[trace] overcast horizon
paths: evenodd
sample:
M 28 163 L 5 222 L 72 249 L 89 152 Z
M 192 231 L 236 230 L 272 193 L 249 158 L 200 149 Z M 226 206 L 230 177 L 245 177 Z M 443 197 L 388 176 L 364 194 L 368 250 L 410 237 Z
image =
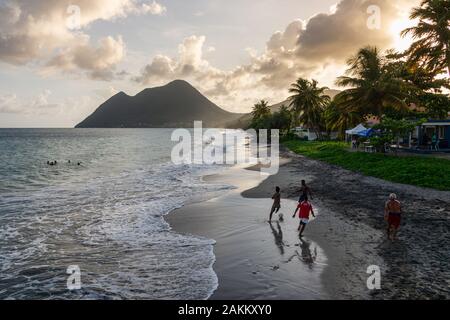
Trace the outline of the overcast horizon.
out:
M 209 0 L 178 1 L 172 0 L 44 0 L 40 1 L 20 0 L 0 0 L 0 128 L 25 127 L 72 127 L 89 115 L 103 102 L 119 91 L 134 95 L 145 88 L 163 85 L 176 79 L 185 79 L 220 107 L 233 112 L 249 112 L 256 101 L 266 98 L 272 105 L 282 101 L 288 96 L 289 84 L 301 76 L 318 80 L 321 85 L 337 89 L 333 81 L 346 70 L 345 61 L 360 48 L 367 45 L 377 46 L 382 50 L 393 48 L 399 50 L 406 49 L 411 40 L 400 38 L 399 32 L 414 23 L 408 19 L 409 9 L 417 4 L 418 0 L 320 0 L 313 2 L 302 0 L 225 1 Z

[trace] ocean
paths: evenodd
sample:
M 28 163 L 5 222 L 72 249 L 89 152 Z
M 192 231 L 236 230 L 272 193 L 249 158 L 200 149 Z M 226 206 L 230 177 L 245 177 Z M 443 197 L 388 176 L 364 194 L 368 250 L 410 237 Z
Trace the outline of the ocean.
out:
M 218 281 L 212 267 L 215 260 L 213 252 L 214 240 L 174 233 L 164 219 L 164 215 L 186 204 L 212 198 L 233 187 L 228 185 L 203 183 L 201 176 L 226 170 L 226 166 L 210 165 L 174 165 L 171 161 L 171 152 L 175 143 L 170 140 L 172 130 L 166 129 L 0 129 L 0 299 L 207 299 L 217 287 Z M 77 266 L 80 272 L 81 290 L 68 290 L 69 266 Z M 56 161 L 59 165 L 49 166 L 46 161 Z

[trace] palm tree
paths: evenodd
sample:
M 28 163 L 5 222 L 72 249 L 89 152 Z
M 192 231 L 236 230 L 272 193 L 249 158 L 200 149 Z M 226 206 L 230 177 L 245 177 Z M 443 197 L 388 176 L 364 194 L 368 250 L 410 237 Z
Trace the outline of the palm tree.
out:
M 270 115 L 271 113 L 271 111 L 267 101 L 263 100 L 262 100 L 253 106 L 252 115 L 254 120 L 258 120 Z
M 296 83 L 292 84 L 289 92 L 293 94 L 293 95 L 289 97 L 290 105 L 294 113 L 296 124 L 302 124 L 313 130 L 318 135 L 316 136 L 321 137 L 321 130 L 324 110 L 331 100 L 329 96 L 325 94 L 326 87 L 318 87 L 318 82 L 315 80 L 310 81 L 305 79 L 299 78 Z
M 346 112 L 340 109 L 339 105 L 334 101 L 330 103 L 330 104 L 325 111 L 324 115 L 327 128 L 328 131 L 337 131 L 339 134 L 339 138 L 344 139 L 346 130 L 354 127 L 364 121 L 364 118 L 357 112 Z
M 450 76 L 450 0 L 423 0 L 419 7 L 414 8 L 411 13 L 410 19 L 420 19 L 417 26 L 405 29 L 402 33 L 402 36 L 411 35 L 415 41 L 406 52 L 411 61 L 419 62 L 429 71 L 438 74 L 446 69 Z
M 335 84 L 342 87 L 351 87 L 337 95 L 334 100 L 342 112 L 358 114 L 363 118 L 371 115 L 376 116 L 381 118 L 386 107 L 392 108 L 396 110 L 403 110 L 407 109 L 406 99 L 408 98 L 406 91 L 407 84 L 401 79 L 397 77 L 391 72 L 388 62 L 378 51 L 376 47 L 367 47 L 359 50 L 358 54 L 347 61 L 349 68 L 346 76 L 339 77 Z
M 284 105 L 282 105 L 279 111 L 274 113 L 272 116 L 272 124 L 271 128 L 274 129 L 279 129 L 281 134 L 284 135 L 289 133 L 291 128 L 292 120 L 292 114 L 288 107 Z
M 251 125 L 250 125 L 252 128 L 257 130 L 262 129 L 267 129 L 268 125 L 269 125 L 268 121 L 269 121 L 271 115 L 271 111 L 267 101 L 263 100 L 261 100 L 261 101 L 254 105 L 252 112 L 252 118 Z
M 390 61 L 386 67 L 387 71 L 396 77 L 401 79 L 407 83 L 414 92 L 411 94 L 420 94 L 424 92 L 432 91 L 437 93 L 441 93 L 444 86 L 450 89 L 448 79 L 441 79 L 437 78 L 435 73 L 429 71 L 418 63 L 419 62 L 404 59 L 406 55 L 394 52 L 390 54 L 389 50 L 386 56 Z

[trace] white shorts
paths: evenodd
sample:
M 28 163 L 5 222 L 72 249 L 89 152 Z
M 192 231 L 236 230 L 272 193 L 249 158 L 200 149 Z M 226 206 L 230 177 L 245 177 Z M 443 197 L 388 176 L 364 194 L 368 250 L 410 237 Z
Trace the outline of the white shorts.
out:
M 301 220 L 300 218 L 300 223 L 306 224 L 305 225 L 309 223 L 309 219 L 302 218 Z

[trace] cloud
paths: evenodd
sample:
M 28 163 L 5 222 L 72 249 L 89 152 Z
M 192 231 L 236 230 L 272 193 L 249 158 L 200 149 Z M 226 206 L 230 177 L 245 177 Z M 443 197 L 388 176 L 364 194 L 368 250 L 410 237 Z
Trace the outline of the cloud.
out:
M 319 14 L 311 18 L 307 23 L 304 30 L 299 38 L 296 54 L 303 58 L 315 61 L 326 59 L 335 60 L 347 59 L 349 53 L 357 50 L 363 45 L 376 45 L 382 47 L 387 47 L 392 43 L 393 35 L 388 32 L 383 27 L 383 22 L 388 23 L 388 21 L 396 18 L 398 10 L 393 4 L 393 1 L 381 0 L 344 0 L 337 4 L 332 14 Z M 368 8 L 373 7 L 379 8 L 379 17 L 373 16 L 375 20 L 379 19 L 379 28 L 375 25 L 369 28 L 368 24 L 370 17 L 373 13 L 368 13 Z
M 19 114 L 27 114 L 40 115 L 54 112 L 59 108 L 59 104 L 50 103 L 49 98 L 51 94 L 51 90 L 44 90 L 43 92 L 32 98 L 28 100 L 22 100 L 18 98 L 15 94 L 8 94 L 0 96 L 0 113 Z
M 332 7 L 329 12 L 317 14 L 306 21 L 297 20 L 289 23 L 285 30 L 276 32 L 267 40 L 265 51 L 259 54 L 252 49 L 247 49 L 250 56 L 250 62 L 230 70 L 221 70 L 214 67 L 204 58 L 204 46 L 206 40 L 204 36 L 193 36 L 185 39 L 180 45 L 177 58 L 158 54 L 134 80 L 144 85 L 160 84 L 175 78 L 182 78 L 190 81 L 217 102 L 232 110 L 239 110 L 254 97 L 255 100 L 265 97 L 271 97 L 272 102 L 286 98 L 289 85 L 298 77 L 316 77 L 321 83 L 332 84 L 337 76 L 341 74 L 345 61 L 361 47 L 371 45 L 384 49 L 392 47 L 395 39 L 390 27 L 392 23 L 413 6 L 417 4 L 417 0 L 341 0 L 338 4 Z M 374 28 L 370 27 L 369 19 L 379 19 L 380 25 Z M 381 14 L 375 18 L 372 11 L 368 10 L 375 5 Z M 247 109 L 251 106 L 246 104 Z
M 118 91 L 112 87 L 95 90 L 96 97 L 85 96 L 69 97 L 55 103 L 52 97 L 52 92 L 48 89 L 28 98 L 22 97 L 19 98 L 16 94 L 8 94 L 0 95 L 0 114 L 16 115 L 20 115 L 21 119 L 25 117 L 32 119 L 39 117 L 43 117 L 51 121 L 56 118 L 67 126 L 72 126 L 78 123 L 92 112 L 93 108 L 97 106 L 104 100 Z
M 141 74 L 133 79 L 136 81 L 143 84 L 149 84 L 156 80 L 183 77 L 198 76 L 202 74 L 210 74 L 213 70 L 208 62 L 203 57 L 203 49 L 206 38 L 203 36 L 195 36 L 195 35 L 185 39 L 178 47 L 178 57 L 174 59 L 164 55 L 158 55 L 154 57 L 151 63 L 144 67 Z
M 166 12 L 166 8 L 157 2 L 145 3 L 135 0 L 43 0 L 39 1 L 19 0 L 5 0 L 0 5 L 0 61 L 16 65 L 23 65 L 33 63 L 42 66 L 52 66 L 55 70 L 59 65 L 65 72 L 69 71 L 76 72 L 78 67 L 83 71 L 87 71 L 90 77 L 101 79 L 109 79 L 117 65 L 124 58 L 124 47 L 123 40 L 119 36 L 100 39 L 98 44 L 91 44 L 89 35 L 84 32 L 92 23 L 102 20 L 112 20 L 126 17 L 130 15 L 141 15 L 145 14 L 160 15 Z M 69 54 L 64 59 L 61 54 Z
M 161 15 L 165 13 L 167 11 L 166 7 L 163 6 L 155 1 L 154 1 L 150 4 L 142 4 L 142 9 L 145 13 L 149 13 L 155 15 Z
M 66 72 L 70 72 L 76 70 L 85 70 L 91 79 L 110 80 L 114 78 L 115 74 L 113 71 L 118 63 L 120 63 L 125 55 L 125 47 L 122 39 L 120 36 L 116 39 L 109 37 L 103 38 L 98 41 L 98 45 L 94 47 L 89 44 L 87 40 L 85 42 L 69 48 L 57 54 L 48 61 L 46 65 L 46 70 L 50 72 L 54 70 L 61 70 Z

